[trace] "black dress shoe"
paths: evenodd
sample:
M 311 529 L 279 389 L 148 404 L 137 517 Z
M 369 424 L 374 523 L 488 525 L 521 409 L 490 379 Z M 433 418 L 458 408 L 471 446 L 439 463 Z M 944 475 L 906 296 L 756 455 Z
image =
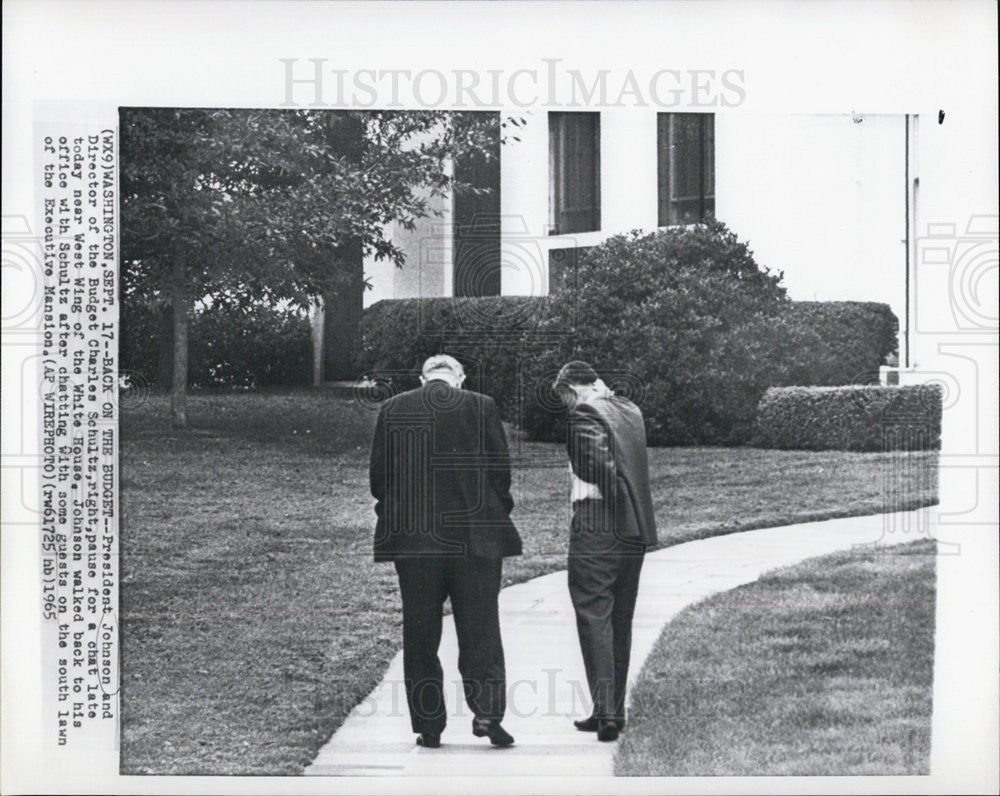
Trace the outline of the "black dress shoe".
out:
M 601 720 L 598 722 L 597 735 L 599 741 L 614 741 L 618 739 L 619 733 L 619 728 L 616 721 Z
M 507 747 L 513 745 L 515 739 L 500 725 L 499 721 L 482 719 L 473 719 L 472 730 L 473 734 L 477 737 L 489 737 L 491 744 L 500 747 Z
M 574 720 L 573 724 L 578 730 L 586 732 L 598 732 L 600 720 L 595 716 L 591 716 L 583 720 Z M 624 730 L 626 723 L 624 719 L 614 719 L 613 722 L 619 731 Z
M 427 748 L 439 748 L 441 744 L 440 739 L 440 734 L 438 733 L 424 732 L 419 735 L 416 741 L 417 745 Z

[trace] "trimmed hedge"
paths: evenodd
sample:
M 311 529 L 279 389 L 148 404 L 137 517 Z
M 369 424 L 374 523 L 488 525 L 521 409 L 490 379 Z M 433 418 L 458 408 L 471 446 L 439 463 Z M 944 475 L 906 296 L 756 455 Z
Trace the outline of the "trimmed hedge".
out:
M 257 305 L 247 309 L 219 306 L 197 310 L 191 316 L 189 325 L 188 382 L 192 389 L 250 389 L 267 386 L 311 384 L 312 348 L 310 324 L 304 313 L 291 309 L 278 309 Z M 167 345 L 161 343 L 163 320 L 159 312 L 140 306 L 131 306 L 122 311 L 121 370 L 139 383 L 152 384 L 161 382 L 160 387 L 168 388 L 172 354 L 168 336 Z
M 895 321 L 888 308 L 849 303 L 797 305 L 786 298 L 780 276 L 757 264 L 747 245 L 722 223 L 715 221 L 699 226 L 613 236 L 588 251 L 573 274 L 554 291 L 541 330 L 564 336 L 526 362 L 522 423 L 533 438 L 557 440 L 564 436 L 562 412 L 547 386 L 561 363 L 572 358 L 587 360 L 615 388 L 636 400 L 645 415 L 648 439 L 654 445 L 745 444 L 753 437 L 756 406 L 767 387 L 797 384 L 831 384 L 876 380 L 878 368 L 895 348 Z
M 637 401 L 646 415 L 652 444 L 745 443 L 754 436 L 757 403 L 769 386 L 793 384 L 831 385 L 877 381 L 878 368 L 895 348 L 896 319 L 887 305 L 855 302 L 782 302 L 775 313 L 758 315 L 716 337 L 714 356 L 677 358 L 667 366 L 673 388 L 656 395 L 648 381 L 620 365 L 628 356 L 595 358 L 594 364 L 613 389 Z M 468 376 L 465 386 L 495 397 L 506 419 L 524 427 L 532 438 L 561 441 L 565 432 L 563 406 L 547 387 L 558 368 L 580 349 L 563 350 L 573 338 L 554 329 L 546 297 L 508 297 L 381 300 L 366 310 L 362 326 L 362 347 L 358 360 L 359 372 L 382 383 L 378 398 L 417 386 L 421 363 L 432 354 L 449 353 L 464 363 Z M 699 369 L 682 381 L 679 366 L 686 362 Z M 676 437 L 664 439 L 666 429 L 672 429 Z M 728 438 L 719 432 L 728 428 Z
M 169 324 L 169 320 L 163 313 L 137 301 L 132 302 L 127 295 L 122 302 L 120 310 L 119 371 L 133 383 L 145 386 L 154 385 L 169 390 L 170 374 L 168 369 L 171 353 L 165 342 L 160 340 L 161 329 Z
M 382 382 L 377 397 L 417 385 L 420 364 L 430 355 L 448 352 L 463 362 L 469 377 L 465 385 L 495 397 L 506 418 L 518 424 L 535 440 L 564 440 L 565 410 L 549 388 L 560 366 L 570 359 L 587 359 L 614 390 L 632 398 L 644 411 L 650 444 L 745 444 L 753 438 L 757 405 L 768 386 L 877 382 L 878 368 L 896 348 L 896 318 L 886 305 L 856 302 L 790 302 L 777 275 L 755 264 L 750 249 L 719 221 L 693 227 L 614 236 L 589 250 L 549 297 L 438 298 L 379 301 L 365 312 L 359 371 Z
M 786 449 L 869 451 L 936 449 L 940 447 L 942 403 L 942 388 L 938 385 L 895 386 L 789 387 L 768 389 L 761 400 L 757 413 L 757 433 L 754 442 L 758 447 Z
M 196 388 L 223 389 L 253 389 L 266 386 L 311 384 L 312 368 L 312 346 L 310 322 L 303 312 L 291 309 L 274 309 L 262 306 L 255 306 L 246 310 L 217 307 L 201 311 L 192 317 L 189 334 L 189 383 Z
M 358 359 L 359 370 L 363 376 L 379 381 L 383 386 L 378 395 L 390 395 L 419 385 L 420 367 L 428 357 L 440 353 L 449 353 L 463 363 L 467 376 L 465 387 L 490 395 L 496 400 L 501 411 L 508 420 L 515 420 L 519 361 L 524 340 L 533 335 L 545 313 L 547 298 L 511 296 L 507 297 L 400 299 L 379 301 L 365 311 L 362 326 L 362 344 Z

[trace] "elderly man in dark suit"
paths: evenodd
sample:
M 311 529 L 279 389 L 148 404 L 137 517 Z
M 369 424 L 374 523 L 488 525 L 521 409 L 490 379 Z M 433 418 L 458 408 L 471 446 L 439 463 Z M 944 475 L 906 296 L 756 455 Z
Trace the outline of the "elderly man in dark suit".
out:
M 594 711 L 589 718 L 574 722 L 579 730 L 596 732 L 601 741 L 614 741 L 625 725 L 625 696 L 631 644 L 631 627 L 645 550 L 656 543 L 656 528 L 649 482 L 645 427 L 641 412 L 631 401 L 610 391 L 588 363 L 573 360 L 561 369 L 553 386 L 569 409 L 567 446 L 570 460 L 573 511 L 568 558 L 568 582 Z
M 403 603 L 404 680 L 412 727 L 420 746 L 437 748 L 446 723 L 442 668 L 438 657 L 444 600 L 450 597 L 459 646 L 459 665 L 466 701 L 473 714 L 473 733 L 499 746 L 510 746 L 514 740 L 500 724 L 505 712 L 506 687 L 504 658 L 499 625 L 498 601 L 503 557 L 521 554 L 521 540 L 509 516 L 513 506 L 508 446 L 496 404 L 490 397 L 460 388 L 465 376 L 461 363 L 448 355 L 430 357 L 422 366 L 421 387 L 395 396 L 385 402 L 378 415 L 370 460 L 371 491 L 376 500 L 375 561 L 394 561 Z

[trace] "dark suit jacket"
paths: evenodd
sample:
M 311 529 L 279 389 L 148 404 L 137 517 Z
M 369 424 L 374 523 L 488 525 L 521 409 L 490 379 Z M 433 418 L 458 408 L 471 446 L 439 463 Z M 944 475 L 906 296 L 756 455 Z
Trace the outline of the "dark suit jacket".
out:
M 571 465 L 575 474 L 583 480 L 597 485 L 606 504 L 615 534 L 620 538 L 635 539 L 651 546 L 657 542 L 654 513 L 649 480 L 645 426 L 641 411 L 628 399 L 610 394 L 578 405 L 569 413 L 567 442 Z
M 402 555 L 468 555 L 476 557 L 496 558 L 521 554 L 521 540 L 509 515 L 514 503 L 510 492 L 511 478 L 508 446 L 496 404 L 490 397 L 471 391 L 454 388 L 440 380 L 432 380 L 423 386 L 388 399 L 381 408 L 377 420 L 370 461 L 370 489 L 376 501 L 375 561 L 391 561 Z

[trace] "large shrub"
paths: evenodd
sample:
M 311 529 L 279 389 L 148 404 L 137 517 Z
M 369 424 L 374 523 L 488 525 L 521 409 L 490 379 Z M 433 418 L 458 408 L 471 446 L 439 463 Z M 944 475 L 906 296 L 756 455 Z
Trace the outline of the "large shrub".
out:
M 366 310 L 362 326 L 362 344 L 358 359 L 359 373 L 377 380 L 384 386 L 377 395 L 386 395 L 418 386 L 421 364 L 428 356 L 447 352 L 463 363 L 467 376 L 465 387 L 492 395 L 507 418 L 515 420 L 518 370 L 522 340 L 534 332 L 544 314 L 547 300 L 540 297 L 485 297 L 382 300 Z
M 704 372 L 705 383 L 712 393 L 714 405 L 722 407 L 728 414 L 732 442 L 746 442 L 753 436 L 757 404 L 766 389 L 777 386 L 830 386 L 878 383 L 879 368 L 896 349 L 897 320 L 888 305 L 868 302 L 784 302 L 774 313 L 761 313 L 739 324 L 718 338 L 718 354 Z
M 560 366 L 573 357 L 589 360 L 613 389 L 634 399 L 643 408 L 651 444 L 741 444 L 753 437 L 757 404 L 767 387 L 794 384 L 838 384 L 874 381 L 886 355 L 895 349 L 896 319 L 886 305 L 852 302 L 790 302 L 777 275 L 757 266 L 748 247 L 720 222 L 704 226 L 615 236 L 589 251 L 572 274 L 548 298 L 514 297 L 385 300 L 366 310 L 359 370 L 383 382 L 375 398 L 417 385 L 420 364 L 433 353 L 451 353 L 464 363 L 469 376 L 466 386 L 494 396 L 507 418 L 523 426 L 535 439 L 563 440 L 565 412 L 549 387 Z
M 752 430 L 754 410 L 763 390 L 772 383 L 770 347 L 759 331 L 769 331 L 789 304 L 779 276 L 756 264 L 749 248 L 719 221 L 700 226 L 614 236 L 590 250 L 578 267 L 575 280 L 567 280 L 554 293 L 540 331 L 556 342 L 536 345 L 537 355 L 528 359 L 523 388 L 523 425 L 535 438 L 556 439 L 562 437 L 562 415 L 548 387 L 560 364 L 573 357 L 589 361 L 612 387 L 633 397 L 644 411 L 650 444 L 731 444 L 745 442 Z
M 782 311 L 781 318 L 776 321 L 787 344 L 786 349 L 776 348 L 785 363 L 784 384 L 831 386 L 877 382 L 879 368 L 897 348 L 898 320 L 887 304 L 872 302 L 834 301 L 795 301 Z
M 788 387 L 767 389 L 759 405 L 755 444 L 761 447 L 787 449 L 867 451 L 930 449 L 940 447 L 942 391 L 939 385 L 877 386 L 867 385 L 838 387 Z

